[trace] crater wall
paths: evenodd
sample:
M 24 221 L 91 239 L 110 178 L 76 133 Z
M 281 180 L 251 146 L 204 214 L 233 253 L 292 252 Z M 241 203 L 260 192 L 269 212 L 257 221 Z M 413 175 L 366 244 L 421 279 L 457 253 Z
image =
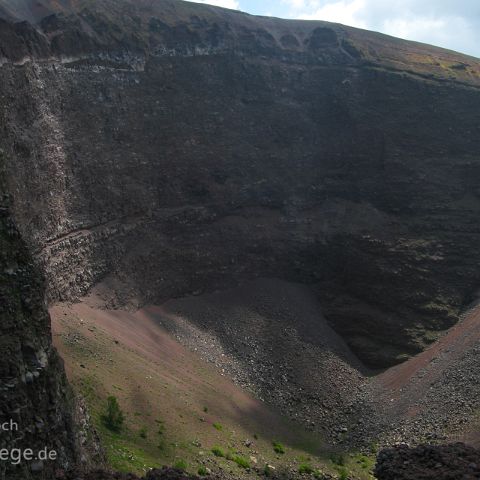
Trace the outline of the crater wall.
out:
M 479 62 L 471 57 L 323 22 L 288 22 L 178 2 L 100 2 L 92 6 L 80 1 L 67 9 L 48 5 L 28 19 L 11 10 L 0 25 L 2 39 L 0 85 L 5 121 L 2 143 L 8 159 L 8 189 L 16 222 L 46 277 L 49 302 L 76 299 L 102 284 L 111 304 L 140 304 L 224 288 L 257 277 L 275 277 L 313 285 L 324 307 L 326 318 L 364 362 L 376 368 L 394 364 L 417 352 L 456 322 L 459 312 L 475 295 L 479 282 L 478 221 L 480 194 L 476 180 L 480 173 Z M 124 16 L 127 6 L 135 12 Z

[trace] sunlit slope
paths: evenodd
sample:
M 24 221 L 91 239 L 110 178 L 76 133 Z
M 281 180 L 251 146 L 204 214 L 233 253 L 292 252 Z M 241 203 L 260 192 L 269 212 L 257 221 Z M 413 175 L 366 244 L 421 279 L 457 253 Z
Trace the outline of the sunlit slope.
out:
M 204 363 L 195 355 L 182 347 L 145 314 L 114 311 L 100 311 L 78 303 L 72 307 L 63 305 L 51 308 L 54 341 L 65 361 L 68 375 L 75 389 L 85 396 L 95 424 L 99 429 L 111 465 L 119 470 L 140 472 L 150 467 L 166 464 L 171 465 L 185 463 L 189 471 L 196 473 L 201 466 L 239 478 L 256 478 L 268 464 L 279 470 L 286 469 L 294 477 L 303 463 L 333 474 L 340 468 L 359 469 L 358 478 L 368 478 L 368 467 L 360 468 L 356 458 L 346 456 L 345 467 L 337 465 L 330 460 L 331 451 L 327 450 L 320 438 L 287 421 L 268 407 L 240 389 L 213 367 Z M 104 427 L 100 419 L 108 395 L 116 396 L 126 415 L 126 425 L 121 433 L 113 433 Z M 274 440 L 284 446 L 285 454 L 279 454 L 273 450 Z M 251 468 L 245 468 L 237 464 L 238 458 L 246 460 Z M 218 457 L 211 451 L 217 446 L 226 456 Z

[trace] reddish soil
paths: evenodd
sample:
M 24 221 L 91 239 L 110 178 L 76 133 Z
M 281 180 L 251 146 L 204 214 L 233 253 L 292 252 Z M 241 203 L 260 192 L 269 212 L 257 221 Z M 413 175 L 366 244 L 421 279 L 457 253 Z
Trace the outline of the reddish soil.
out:
M 80 302 L 74 305 L 58 305 L 50 309 L 54 343 L 65 360 L 68 377 L 74 382 L 79 381 L 86 375 L 92 375 L 102 382 L 105 395 L 115 392 L 126 411 L 146 413 L 153 418 L 164 418 L 168 429 L 180 438 L 199 438 L 207 445 L 226 441 L 223 436 L 235 430 L 239 440 L 252 437 L 257 432 L 263 441 L 271 451 L 271 440 L 277 438 L 293 447 L 306 439 L 312 444 L 319 441 L 317 437 L 301 435 L 299 426 L 294 426 L 269 407 L 238 387 L 226 376 L 181 345 L 158 324 L 151 312 L 141 310 L 135 313 L 97 309 Z M 78 345 L 69 346 L 68 335 L 79 335 L 87 340 L 78 343 L 85 346 L 85 352 L 78 356 Z M 219 432 L 211 426 L 217 422 L 222 423 L 224 432 Z M 199 423 L 199 417 L 204 417 L 204 421 Z M 204 412 L 204 407 L 208 407 L 208 413 Z
M 177 342 L 145 312 L 141 310 L 133 314 L 125 311 L 110 311 L 93 309 L 81 303 L 70 307 L 81 319 L 88 319 L 88 323 L 93 325 L 120 343 L 122 347 L 134 352 L 154 365 L 162 367 L 155 370 L 157 374 L 170 384 L 182 390 L 187 390 L 199 397 L 199 406 L 203 404 L 200 399 L 215 397 L 217 413 L 221 410 L 224 415 L 228 415 L 236 422 L 243 423 L 246 418 L 253 418 L 267 426 L 271 424 L 278 425 L 278 419 L 259 401 L 237 387 L 228 379 L 218 374 L 213 368 L 209 368 L 193 353 L 189 351 Z M 63 329 L 55 319 L 62 307 L 51 308 L 53 319 L 52 325 L 54 334 L 62 333 Z M 86 328 L 81 332 L 87 337 L 92 338 L 96 336 L 96 332 Z M 199 375 L 199 366 L 211 371 L 206 375 Z M 206 382 L 210 375 L 215 376 L 215 383 Z M 284 434 L 288 432 L 286 428 Z M 69 366 L 67 362 L 67 371 Z
M 404 363 L 389 369 L 377 376 L 375 381 L 389 392 L 392 397 L 401 395 L 402 390 L 412 382 L 420 382 L 427 387 L 434 379 L 439 377 L 447 366 L 452 364 L 469 348 L 480 342 L 480 307 L 475 307 L 468 315 L 428 349 Z M 416 378 L 421 373 L 421 378 Z

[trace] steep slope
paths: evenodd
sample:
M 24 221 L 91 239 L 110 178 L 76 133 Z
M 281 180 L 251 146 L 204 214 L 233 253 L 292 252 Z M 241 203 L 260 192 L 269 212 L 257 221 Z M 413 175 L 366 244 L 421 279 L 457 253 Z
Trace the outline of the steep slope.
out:
M 122 311 L 100 310 L 92 306 L 92 298 L 85 302 L 77 305 L 61 304 L 51 308 L 54 342 L 65 360 L 69 378 L 76 389 L 83 392 L 101 434 L 111 464 L 118 470 L 142 473 L 149 468 L 165 464 L 172 465 L 184 460 L 190 473 L 196 473 L 200 466 L 208 467 L 214 476 L 218 474 L 221 478 L 244 479 L 257 478 L 264 473 L 266 464 L 271 465 L 271 474 L 284 472 L 288 479 L 300 478 L 299 465 L 307 464 L 333 474 L 336 466 L 329 457 L 332 451 L 327 438 L 304 430 L 301 424 L 289 421 L 270 405 L 260 401 L 234 384 L 228 377 L 226 370 L 203 361 L 199 353 L 185 349 L 164 327 L 169 325 L 165 318 L 161 325 L 151 308 L 134 313 Z M 126 425 L 121 433 L 113 433 L 104 427 L 100 418 L 108 395 L 115 395 L 126 415 Z M 345 457 L 345 463 L 357 479 L 368 479 L 370 474 L 356 463 L 357 457 Z M 244 458 L 250 467 L 245 468 L 235 463 L 234 456 Z M 276 453 L 272 445 L 274 441 L 284 446 L 285 454 Z
M 379 372 L 367 370 L 326 323 L 319 304 L 309 288 L 273 279 L 261 279 L 244 284 L 239 287 L 214 293 L 171 300 L 160 306 L 147 306 L 137 314 L 160 325 L 179 341 L 241 386 L 311 430 L 320 432 L 329 445 L 339 445 L 344 448 L 361 445 L 365 448 L 374 444 L 388 445 L 405 442 L 413 444 L 463 441 L 475 446 L 480 445 L 480 424 L 478 418 L 480 410 L 480 382 L 478 378 L 480 334 L 480 306 L 472 307 L 460 322 L 426 350 L 401 364 Z
M 403 364 L 390 369 L 376 377 L 371 387 L 380 420 L 377 435 L 381 436 L 382 430 L 393 427 L 392 439 L 403 441 L 407 439 L 429 441 L 450 439 L 466 441 L 476 446 L 480 445 L 480 425 L 478 416 L 480 412 L 480 381 L 478 377 L 480 342 L 480 308 L 476 306 L 453 328 L 430 348 Z
M 317 299 L 307 287 L 273 279 L 262 279 L 244 284 L 236 288 L 212 294 L 168 301 L 160 307 L 150 306 L 142 311 L 160 323 L 180 341 L 225 372 L 238 384 L 254 393 L 269 404 L 281 409 L 284 414 L 313 430 L 320 431 L 330 444 L 341 438 L 348 422 L 347 417 L 352 408 L 351 402 L 364 382 L 366 370 L 341 339 L 326 323 Z

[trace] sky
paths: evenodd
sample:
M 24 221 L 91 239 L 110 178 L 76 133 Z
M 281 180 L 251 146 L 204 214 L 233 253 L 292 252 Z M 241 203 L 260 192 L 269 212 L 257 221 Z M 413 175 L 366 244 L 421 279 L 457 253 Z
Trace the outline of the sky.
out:
M 315 19 L 329 21 L 380 32 L 399 37 L 431 44 L 454 50 L 478 57 L 480 57 L 480 0 L 194 0 L 200 3 L 207 3 L 228 8 L 237 9 L 256 15 L 270 15 L 284 18 L 303 19 Z

